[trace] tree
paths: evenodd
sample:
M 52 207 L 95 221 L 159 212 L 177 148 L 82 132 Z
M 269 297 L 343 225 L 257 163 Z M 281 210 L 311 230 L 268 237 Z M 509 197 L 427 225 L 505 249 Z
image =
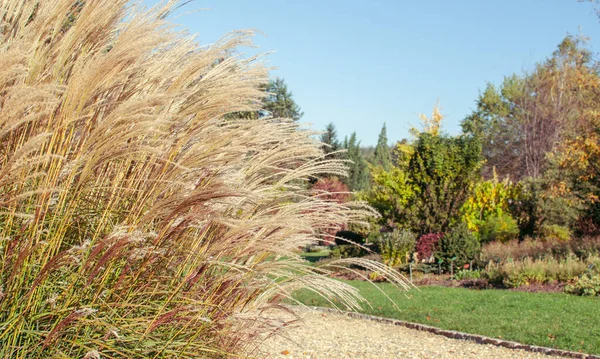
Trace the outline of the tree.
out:
M 469 135 L 450 136 L 441 133 L 439 127 L 443 117 L 436 106 L 432 119 L 422 116 L 423 131 L 413 130 L 416 139 L 410 144 L 401 141 L 397 145 L 397 162 L 387 171 L 380 167 L 372 170 L 372 188 L 361 196 L 381 214 L 380 224 L 392 228 L 406 228 L 420 234 L 445 232 L 451 224 L 459 219 L 460 209 L 470 193 L 471 187 L 480 177 L 479 170 L 482 162 L 481 147 L 478 137 Z
M 267 116 L 275 118 L 290 118 L 297 122 L 303 115 L 300 108 L 295 102 L 291 93 L 288 89 L 283 79 L 277 78 L 257 87 L 261 91 L 266 95 L 261 100 L 250 104 L 249 106 L 254 108 L 261 107 L 257 110 L 247 111 L 238 111 L 229 113 L 224 117 L 228 120 L 243 119 L 250 119 L 252 120 Z
M 384 170 L 383 167 L 376 167 L 371 170 L 371 180 L 372 184 L 369 190 L 361 194 L 359 198 L 366 201 L 368 204 L 380 213 L 379 224 L 385 227 L 389 230 L 398 227 L 409 227 L 412 222 L 412 218 L 411 205 L 414 201 L 415 195 L 415 188 L 409 183 L 410 179 L 407 172 L 402 168 L 398 166 L 392 166 L 389 171 Z
M 502 85 L 497 88 L 490 83 L 479 97 L 476 110 L 462 122 L 463 130 L 482 139 L 484 156 L 487 161 L 483 173 L 486 178 L 490 178 L 494 167 L 500 177 L 510 176 L 513 181 L 526 177 L 541 177 L 547 165 L 547 156 L 558 144 L 567 139 L 576 137 L 585 132 L 588 125 L 584 115 L 590 108 L 594 108 L 600 99 L 599 84 L 596 65 L 592 60 L 590 52 L 584 47 L 585 43 L 584 39 L 568 36 L 561 43 L 551 58 L 538 65 L 532 73 L 521 76 L 514 75 L 506 77 Z
M 347 151 L 347 156 L 350 161 L 347 183 L 352 191 L 360 191 L 366 189 L 369 184 L 369 172 L 368 165 L 362 154 L 360 147 L 360 143 L 356 137 L 355 131 L 350 137 L 350 139 L 345 143 Z
M 391 166 L 391 157 L 389 148 L 387 142 L 386 126 L 384 122 L 384 124 L 379 135 L 378 142 L 375 148 L 372 163 L 376 166 L 382 166 L 385 170 L 389 170 Z
M 476 137 L 465 135 L 453 136 L 443 135 L 437 135 L 427 132 L 422 132 L 414 144 L 414 152 L 409 161 L 407 170 L 410 180 L 410 184 L 414 187 L 416 195 L 412 204 L 414 213 L 413 228 L 421 233 L 445 232 L 454 221 L 458 219 L 461 207 L 469 195 L 471 187 L 480 177 L 479 170 L 482 162 L 480 141 Z
M 325 127 L 325 132 L 321 135 L 320 140 L 324 144 L 322 147 L 325 154 L 329 154 L 340 150 L 342 146 L 337 138 L 337 132 L 334 123 L 330 123 Z
M 264 102 L 264 110 L 269 111 L 272 117 L 277 118 L 290 118 L 296 121 L 300 119 L 303 115 L 303 113 L 300 108 L 295 102 L 291 93 L 288 89 L 283 79 L 278 78 L 270 81 L 266 89 L 267 95 Z

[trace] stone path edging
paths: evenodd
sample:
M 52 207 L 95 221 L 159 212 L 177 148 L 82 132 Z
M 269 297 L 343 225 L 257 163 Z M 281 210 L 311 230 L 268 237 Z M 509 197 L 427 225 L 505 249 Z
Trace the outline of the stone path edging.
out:
M 368 320 L 405 327 L 412 329 L 429 332 L 433 334 L 440 335 L 450 338 L 473 341 L 479 344 L 486 344 L 513 349 L 519 349 L 532 352 L 565 357 L 568 358 L 594 359 L 600 359 L 600 356 L 596 355 L 581 353 L 559 349 L 530 345 L 478 335 L 449 330 L 442 329 L 422 324 L 415 323 L 394 319 L 380 317 L 328 308 L 311 306 L 307 307 L 317 311 L 328 313 L 332 313 L 343 314 L 353 318 Z

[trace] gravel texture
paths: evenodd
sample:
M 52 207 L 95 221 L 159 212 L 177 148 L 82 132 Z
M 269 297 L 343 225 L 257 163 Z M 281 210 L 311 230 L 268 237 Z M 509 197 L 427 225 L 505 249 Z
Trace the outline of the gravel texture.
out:
M 371 320 L 352 318 L 343 314 L 321 312 L 305 308 L 293 308 L 301 319 L 299 325 L 285 332 L 285 336 L 274 336 L 264 342 L 262 347 L 268 358 L 305 359 L 335 359 L 339 358 L 366 359 L 405 358 L 532 358 L 548 359 L 561 357 L 485 344 L 478 344 L 472 341 L 453 339 L 423 331 Z

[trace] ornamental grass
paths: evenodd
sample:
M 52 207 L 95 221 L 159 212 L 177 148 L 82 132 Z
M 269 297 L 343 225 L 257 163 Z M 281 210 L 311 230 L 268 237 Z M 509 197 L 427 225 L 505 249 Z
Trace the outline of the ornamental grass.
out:
M 259 57 L 242 58 L 234 49 L 249 43 L 252 32 L 233 32 L 209 47 L 200 47 L 195 40 L 166 22 L 176 2 L 163 3 L 151 9 L 136 7 L 126 0 L 0 0 L 0 358 L 217 358 L 254 356 L 261 338 L 282 328 L 269 314 L 296 288 L 308 288 L 354 309 L 363 300 L 353 287 L 327 278 L 328 267 L 310 267 L 295 250 L 320 239 L 330 223 L 360 222 L 372 212 L 358 203 L 338 203 L 311 192 L 307 183 L 320 174 L 345 175 L 346 167 L 341 161 L 325 159 L 312 133 L 285 119 L 224 119 L 229 113 L 257 110 L 269 75 Z M 361 265 L 386 274 L 400 286 L 407 284 L 381 264 L 363 261 Z M 340 260 L 328 266 L 356 265 L 355 260 Z

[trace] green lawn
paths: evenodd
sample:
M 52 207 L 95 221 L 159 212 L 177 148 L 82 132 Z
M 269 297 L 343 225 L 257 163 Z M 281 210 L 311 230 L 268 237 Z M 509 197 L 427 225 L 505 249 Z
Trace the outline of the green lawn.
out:
M 388 283 L 378 284 L 397 304 L 401 312 L 396 311 L 391 303 L 370 283 L 358 281 L 350 281 L 373 306 L 362 311 L 367 314 L 421 323 L 445 329 L 455 330 L 536 345 L 584 352 L 590 354 L 600 354 L 600 299 L 596 297 L 583 297 L 554 293 L 537 293 L 513 292 L 502 290 L 477 290 L 432 286 L 427 286 L 407 293 L 396 289 Z M 307 291 L 298 291 L 294 296 L 306 305 L 329 306 L 326 301 Z

